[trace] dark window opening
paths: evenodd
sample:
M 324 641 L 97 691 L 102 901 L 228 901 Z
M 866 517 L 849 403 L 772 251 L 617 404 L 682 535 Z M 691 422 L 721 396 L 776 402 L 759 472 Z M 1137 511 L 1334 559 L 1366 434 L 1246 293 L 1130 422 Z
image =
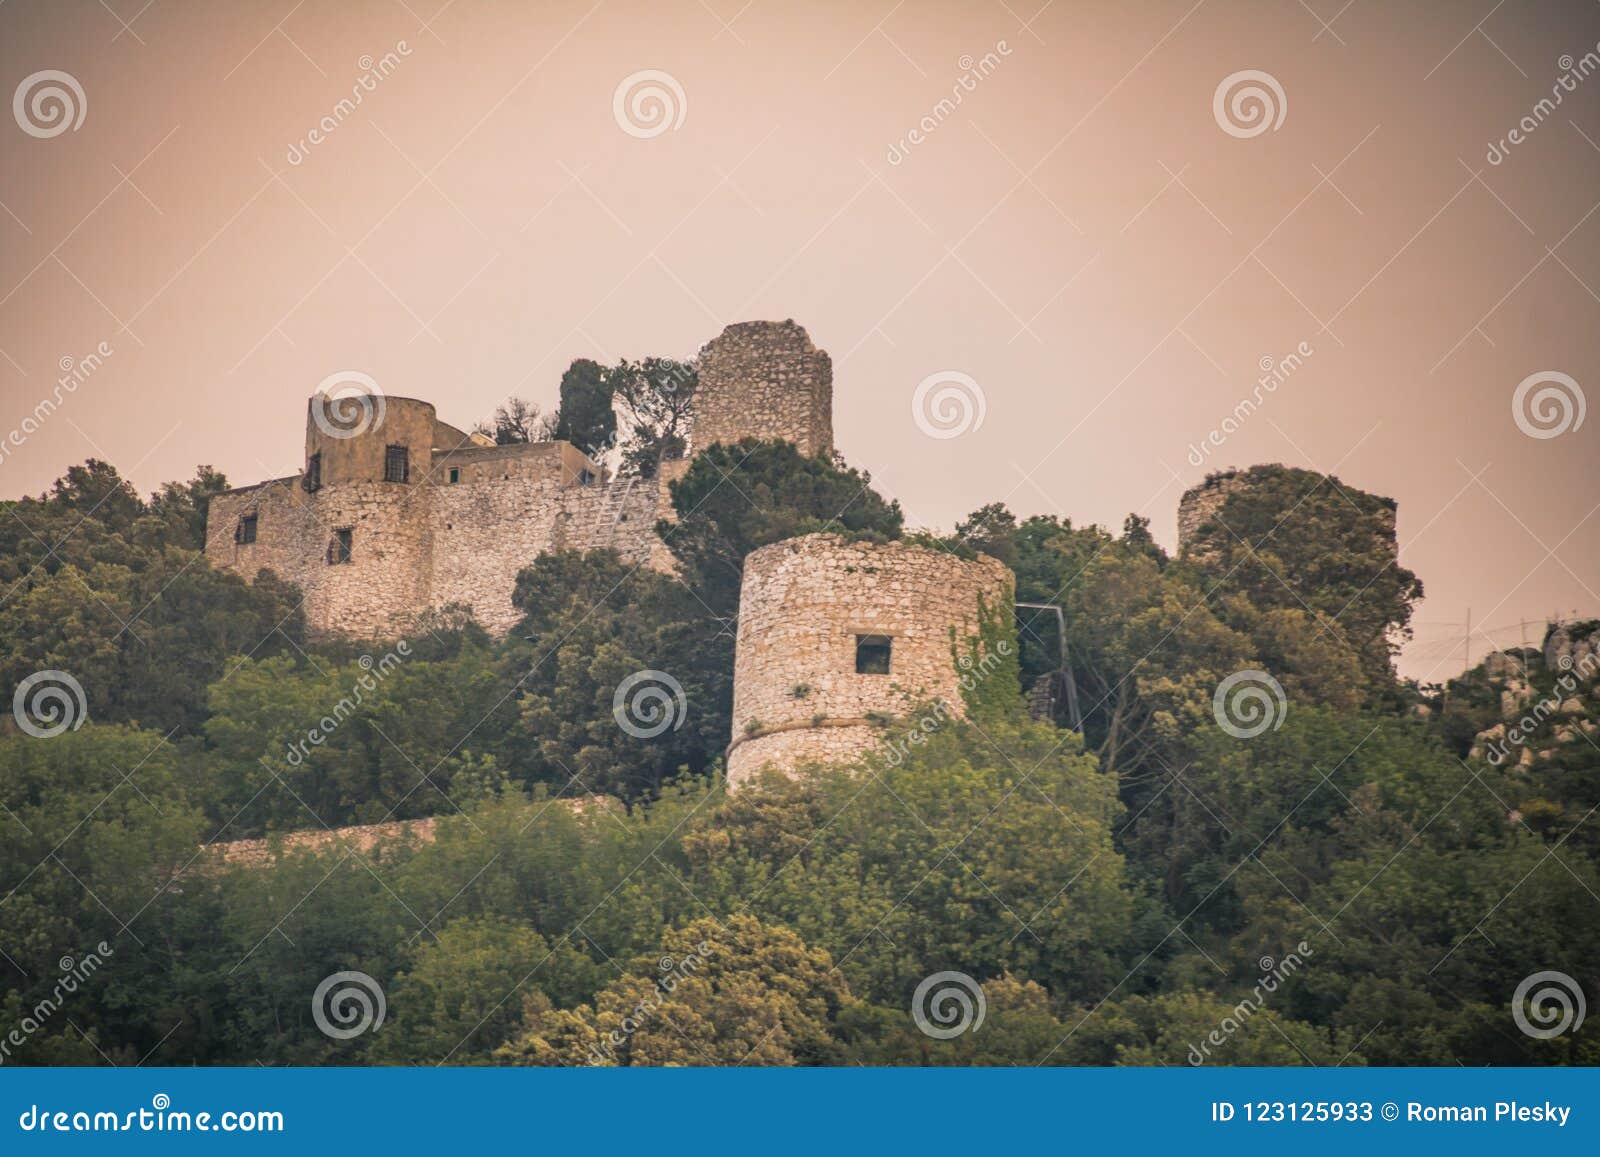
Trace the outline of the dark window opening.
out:
M 241 517 L 235 537 L 237 542 L 241 544 L 251 544 L 256 542 L 257 536 L 258 515 L 250 514 Z
M 386 447 L 385 468 L 385 481 L 404 483 L 409 481 L 409 453 L 407 447 L 400 445 L 390 445 Z
M 352 551 L 353 530 L 349 528 L 335 530 L 328 546 L 327 561 L 330 565 L 351 563 Z
M 579 485 L 586 486 L 590 485 L 595 481 L 596 477 L 595 473 L 585 468 L 579 471 L 578 479 Z
M 450 484 L 457 484 L 460 479 L 460 468 L 453 467 L 448 470 L 448 480 Z
M 885 675 L 890 673 L 892 637 L 879 635 L 856 635 L 856 645 L 855 668 L 858 674 Z
M 321 486 L 321 455 L 319 451 L 309 458 L 303 481 L 303 488 L 309 492 L 318 490 Z

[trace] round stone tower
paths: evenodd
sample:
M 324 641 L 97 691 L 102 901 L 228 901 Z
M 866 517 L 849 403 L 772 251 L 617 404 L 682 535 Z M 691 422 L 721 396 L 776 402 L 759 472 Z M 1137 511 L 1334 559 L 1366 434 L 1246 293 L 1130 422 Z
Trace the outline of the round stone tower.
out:
M 692 447 L 697 453 L 715 443 L 733 443 L 747 437 L 793 442 L 805 456 L 832 449 L 832 375 L 830 355 L 814 346 L 805 329 L 791 320 L 781 322 L 761 321 L 732 324 L 698 353 L 698 385 L 694 400 Z
M 306 522 L 298 539 L 312 546 L 299 573 L 292 576 L 302 586 L 309 620 L 327 625 L 329 632 L 354 637 L 394 637 L 405 630 L 419 608 L 427 606 L 430 587 L 431 535 L 426 495 L 419 493 L 428 481 L 437 420 L 434 405 L 418 400 L 373 394 L 318 394 L 308 401 L 306 432 L 306 466 L 299 483 L 307 501 L 299 508 Z
M 736 647 L 732 743 L 726 756 L 729 784 L 736 787 L 767 763 L 787 770 L 802 762 L 851 759 L 873 748 L 887 734 L 884 723 L 932 701 L 942 701 L 950 716 L 964 716 L 961 680 L 989 677 L 986 663 L 965 669 L 957 662 L 979 631 L 980 603 L 1003 612 L 1008 625 L 1014 596 L 1012 574 L 1002 563 L 986 556 L 967 561 L 942 550 L 903 543 L 875 544 L 849 541 L 832 534 L 812 534 L 760 548 L 745 559 Z

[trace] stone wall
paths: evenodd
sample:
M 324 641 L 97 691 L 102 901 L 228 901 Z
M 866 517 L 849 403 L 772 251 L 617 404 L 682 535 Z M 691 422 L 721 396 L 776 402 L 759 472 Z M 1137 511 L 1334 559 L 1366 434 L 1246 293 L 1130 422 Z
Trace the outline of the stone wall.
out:
M 1181 497 L 1178 512 L 1178 535 L 1180 552 L 1189 547 L 1200 527 L 1214 516 L 1232 493 L 1249 484 L 1239 472 L 1230 472 L 1209 476 L 1203 483 L 1185 492 Z
M 600 467 L 569 443 L 552 442 L 436 451 L 412 465 L 411 482 L 353 481 L 330 483 L 307 493 L 300 475 L 215 495 L 209 509 L 206 553 L 213 565 L 252 577 L 267 568 L 301 588 L 308 627 L 314 635 L 390 639 L 412 631 L 421 612 L 453 604 L 471 606 L 475 618 L 494 634 L 507 632 L 519 618 L 510 601 L 517 573 L 546 552 L 612 548 L 630 562 L 670 571 L 673 559 L 653 529 L 658 518 L 671 514 L 665 481 L 682 470 L 664 471 L 660 479 L 602 479 Z M 351 562 L 330 565 L 327 550 L 336 530 L 351 529 Z M 235 540 L 242 517 L 256 517 L 256 543 L 246 545 Z M 373 443 L 383 446 L 381 429 Z
M 316 455 L 320 485 L 306 490 L 306 473 L 224 493 L 211 499 L 206 553 L 213 565 L 252 577 L 267 568 L 301 588 L 308 628 L 314 635 L 383 638 L 407 634 L 423 611 L 453 604 L 469 606 L 484 627 L 501 634 L 518 621 L 510 600 L 517 573 L 547 551 L 611 548 L 631 562 L 670 572 L 676 563 L 653 529 L 658 519 L 673 518 L 668 485 L 688 469 L 688 459 L 663 463 L 656 479 L 606 478 L 599 464 L 565 441 L 496 446 L 438 420 L 433 404 L 394 396 L 318 396 L 308 401 L 305 448 L 307 469 Z M 733 324 L 701 351 L 699 392 L 691 438 L 694 448 L 750 436 L 791 440 L 806 454 L 831 448 L 831 362 L 798 325 L 790 321 Z M 407 448 L 410 474 L 405 482 L 384 481 L 389 446 Z M 329 542 L 340 528 L 351 530 L 350 562 L 329 565 Z M 252 545 L 235 541 L 241 518 L 254 513 L 257 539 Z
M 1001 563 L 985 556 L 968 561 L 938 549 L 901 543 L 851 543 L 836 535 L 818 534 L 789 540 L 754 551 L 745 561 L 735 661 L 733 740 L 728 757 L 729 784 L 740 783 L 769 761 L 785 769 L 804 759 L 846 759 L 869 748 L 882 733 L 881 722 L 935 699 L 944 700 L 953 716 L 964 714 L 951 633 L 963 644 L 978 631 L 979 599 L 1009 609 L 1013 600 L 1011 572 Z M 892 640 L 888 674 L 861 674 L 856 671 L 857 636 L 887 636 Z
M 782 322 L 750 322 L 731 325 L 699 352 L 698 381 L 691 439 L 696 452 L 718 442 L 733 443 L 745 437 L 791 441 L 806 455 L 832 449 L 832 371 L 830 355 L 814 346 L 804 328 L 790 320 Z

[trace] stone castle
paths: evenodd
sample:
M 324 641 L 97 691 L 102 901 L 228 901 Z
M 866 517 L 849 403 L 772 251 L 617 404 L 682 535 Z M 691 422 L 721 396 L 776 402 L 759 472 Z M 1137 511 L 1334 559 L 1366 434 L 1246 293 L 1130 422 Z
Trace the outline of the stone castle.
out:
M 511 599 L 517 573 L 543 552 L 609 548 L 636 564 L 670 572 L 674 564 L 654 526 L 673 515 L 668 488 L 703 448 L 748 437 L 787 440 L 809 455 L 832 450 L 832 361 L 794 321 L 732 324 L 698 353 L 699 380 L 686 458 L 664 462 L 654 478 L 610 474 L 590 456 L 563 440 L 498 446 L 441 421 L 426 401 L 370 393 L 309 399 L 302 472 L 215 495 L 209 507 L 206 554 L 214 566 L 252 577 L 267 569 L 299 586 L 309 629 L 316 635 L 374 639 L 401 637 L 429 611 L 465 606 L 487 630 L 504 634 L 519 620 Z M 761 766 L 855 757 L 880 741 L 883 721 L 935 700 L 957 717 L 963 710 L 955 642 L 977 636 L 983 609 L 1009 608 L 1015 598 L 1012 572 L 993 558 L 963 559 L 943 550 L 906 543 L 870 544 L 814 533 L 758 549 L 745 561 L 736 638 L 733 735 L 726 759 L 730 783 L 743 782 Z M 1179 517 L 1182 548 L 1246 477 L 1218 475 L 1183 495 Z

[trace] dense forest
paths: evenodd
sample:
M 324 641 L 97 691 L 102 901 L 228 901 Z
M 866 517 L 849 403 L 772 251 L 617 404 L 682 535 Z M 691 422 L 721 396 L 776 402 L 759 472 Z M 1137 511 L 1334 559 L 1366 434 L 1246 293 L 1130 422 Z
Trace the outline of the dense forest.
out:
M 440 611 L 400 643 L 308 640 L 292 586 L 213 571 L 201 553 L 207 498 L 228 484 L 208 468 L 145 499 L 103 461 L 74 467 L 46 494 L 0 505 L 0 683 L 20 704 L 0 730 L 0 1057 L 19 1064 L 657 1064 L 1463 1065 L 1600 1063 L 1600 1035 L 1521 1032 L 1511 998 L 1525 977 L 1555 969 L 1600 992 L 1600 754 L 1593 664 L 1596 624 L 1570 624 L 1437 688 L 1397 680 L 1392 660 L 1423 587 L 1376 544 L 1383 511 L 1320 474 L 1259 467 L 1200 548 L 1169 558 L 1136 516 L 1115 532 L 985 505 L 947 537 L 907 529 L 900 510 L 840 459 L 754 442 L 702 452 L 672 489 L 678 520 L 661 528 L 681 567 L 668 577 L 601 552 L 530 558 L 515 590 L 522 621 L 504 640 L 487 637 L 459 607 Z M 1060 605 L 1082 722 L 1031 719 L 1021 692 L 1060 665 L 1054 613 L 1019 611 L 1006 666 L 970 694 L 965 722 L 947 718 L 900 754 L 726 793 L 719 762 L 730 735 L 733 634 L 741 560 L 755 547 L 814 529 L 997 556 L 1016 572 L 1019 601 Z M 642 669 L 670 672 L 685 690 L 684 725 L 644 740 L 617 727 L 612 694 Z M 312 993 L 337 972 L 362 972 L 382 986 L 384 1021 L 360 1035 L 329 1034 Z M 1244 670 L 1269 671 L 1284 693 L 1273 726 L 1245 736 L 1217 725 L 1217 687 Z M 909 1010 L 937 973 L 963 973 L 981 987 L 982 1022 L 953 1036 L 927 1032 Z M 282 833 L 436 816 L 428 839 L 400 836 L 370 848 L 285 849 Z M 21 728 L 25 682 L 44 671 L 69 672 L 84 696 L 71 726 Z M 228 861 L 217 844 L 269 836 L 270 865 Z M 359 686 L 359 704 L 312 745 L 305 734 Z

